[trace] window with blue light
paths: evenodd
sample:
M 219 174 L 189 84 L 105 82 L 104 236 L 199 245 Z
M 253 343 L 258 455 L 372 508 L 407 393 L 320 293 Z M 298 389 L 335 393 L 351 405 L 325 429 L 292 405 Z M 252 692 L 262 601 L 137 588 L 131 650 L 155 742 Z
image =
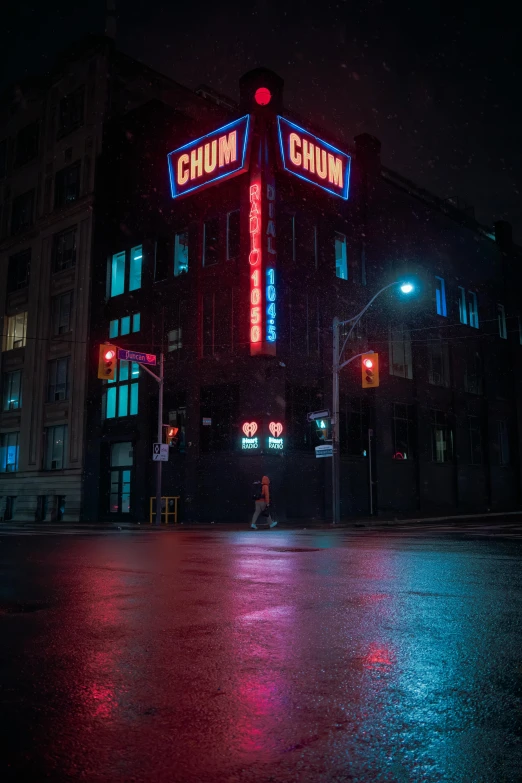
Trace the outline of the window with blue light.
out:
M 112 255 L 111 269 L 110 292 L 110 296 L 113 297 L 124 293 L 125 287 L 125 251 Z
M 21 390 L 22 380 L 22 372 L 18 370 L 11 372 L 5 373 L 3 377 L 2 392 L 2 410 L 5 411 L 20 409 L 22 402 Z
M 143 253 L 142 245 L 133 247 L 130 252 L 130 262 L 129 285 L 129 291 L 137 290 L 141 288 L 142 267 Z
M 189 258 L 189 240 L 188 231 L 175 233 L 174 244 L 174 276 L 178 276 L 184 273 L 188 272 Z
M 458 289 L 459 293 L 458 297 L 459 311 L 459 318 L 461 323 L 479 329 L 479 324 L 477 294 L 472 291 L 468 291 L 466 297 L 466 291 L 463 286 L 459 286 Z
M 0 473 L 14 472 L 18 472 L 19 442 L 19 432 L 10 432 L 6 433 L 0 434 Z
M 114 338 L 118 336 L 119 332 L 119 321 L 120 320 L 117 319 L 110 321 L 109 330 L 109 338 Z
M 447 315 L 446 293 L 445 290 L 445 282 L 443 278 L 435 276 L 435 287 L 436 309 L 437 314 L 446 317 Z
M 140 331 L 140 324 L 141 320 L 140 313 L 136 313 L 132 315 L 132 332 L 135 333 Z
M 121 318 L 120 325 L 120 335 L 122 336 L 126 335 L 130 333 L 131 320 L 131 316 L 125 316 Z
M 107 389 L 103 405 L 104 409 L 102 413 L 105 419 L 120 418 L 138 414 L 138 395 L 140 368 L 137 362 L 120 361 L 115 379 L 107 381 Z
M 506 318 L 505 307 L 499 303 L 497 306 L 497 312 L 499 331 L 499 336 L 503 339 L 507 340 L 507 331 Z
M 335 253 L 336 275 L 339 279 L 348 280 L 347 249 L 347 243 L 346 236 L 336 231 L 335 236 Z

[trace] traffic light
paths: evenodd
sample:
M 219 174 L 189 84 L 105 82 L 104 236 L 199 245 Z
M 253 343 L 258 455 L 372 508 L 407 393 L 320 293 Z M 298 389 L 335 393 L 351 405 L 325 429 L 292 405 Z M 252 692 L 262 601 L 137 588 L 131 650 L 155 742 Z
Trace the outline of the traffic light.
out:
M 106 380 L 114 380 L 115 376 L 117 359 L 117 350 L 115 346 L 110 344 L 101 344 L 99 348 L 98 378 Z
M 179 428 L 171 425 L 164 425 L 164 430 L 165 442 L 170 446 L 175 446 L 178 444 Z
M 361 361 L 362 388 L 371 388 L 379 386 L 379 360 L 377 352 L 370 354 L 363 354 Z
M 331 440 L 331 436 L 330 425 L 331 423 L 329 419 L 315 419 L 315 430 L 316 440 L 318 444 L 323 444 Z

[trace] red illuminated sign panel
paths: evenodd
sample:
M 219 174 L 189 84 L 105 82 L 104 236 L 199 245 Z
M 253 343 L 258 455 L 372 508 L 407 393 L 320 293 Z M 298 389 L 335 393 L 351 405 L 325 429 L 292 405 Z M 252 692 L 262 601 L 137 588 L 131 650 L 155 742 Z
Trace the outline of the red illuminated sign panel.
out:
M 167 155 L 172 197 L 176 198 L 191 193 L 247 171 L 248 167 L 249 138 L 250 133 L 250 116 L 247 115 L 205 136 L 195 140 L 175 150 Z
M 331 194 L 347 200 L 349 189 L 350 163 L 350 156 L 284 118 L 277 116 L 279 142 L 282 164 L 287 171 L 321 188 Z

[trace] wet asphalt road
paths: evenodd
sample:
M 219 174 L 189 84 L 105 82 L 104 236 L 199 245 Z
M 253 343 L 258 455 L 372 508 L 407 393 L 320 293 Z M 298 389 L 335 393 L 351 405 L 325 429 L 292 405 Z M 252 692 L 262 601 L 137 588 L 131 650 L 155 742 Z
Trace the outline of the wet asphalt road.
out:
M 469 783 L 520 781 L 522 772 L 522 534 L 494 536 L 488 531 L 462 534 L 435 528 L 426 534 L 418 529 L 390 531 L 234 531 L 117 533 L 102 535 L 0 535 L 0 781 L 124 781 L 262 783 L 291 781 Z

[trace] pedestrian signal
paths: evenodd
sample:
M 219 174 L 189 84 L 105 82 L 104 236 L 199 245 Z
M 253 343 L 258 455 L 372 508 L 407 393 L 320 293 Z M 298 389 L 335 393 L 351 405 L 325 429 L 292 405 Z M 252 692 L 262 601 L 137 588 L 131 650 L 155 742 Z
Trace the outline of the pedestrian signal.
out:
M 377 352 L 370 354 L 363 354 L 361 363 L 362 383 L 362 388 L 371 388 L 379 386 L 379 360 Z
M 101 344 L 99 348 L 98 378 L 106 380 L 114 380 L 116 371 L 117 355 L 117 350 L 115 346 L 108 344 Z

